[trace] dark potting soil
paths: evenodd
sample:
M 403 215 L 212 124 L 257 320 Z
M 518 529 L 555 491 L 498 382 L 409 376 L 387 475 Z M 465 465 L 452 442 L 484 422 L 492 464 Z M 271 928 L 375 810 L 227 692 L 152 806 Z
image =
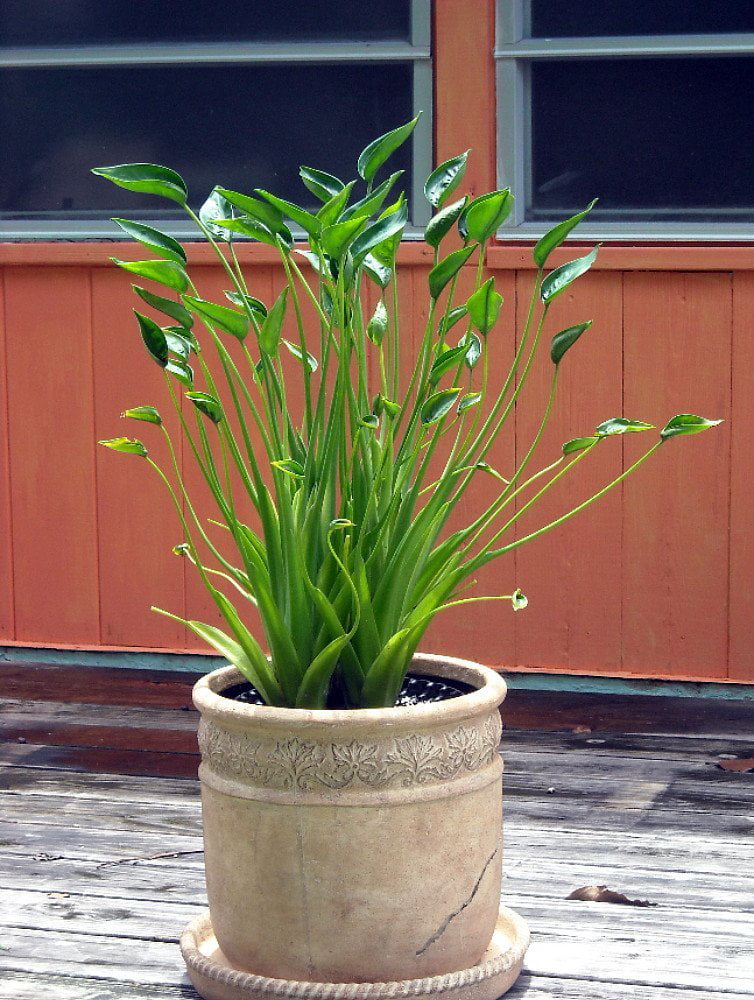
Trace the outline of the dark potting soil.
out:
M 457 680 L 443 680 L 426 676 L 407 674 L 396 702 L 396 707 L 407 707 L 449 700 L 474 691 L 473 687 Z M 221 692 L 222 696 L 243 703 L 261 706 L 265 704 L 259 693 L 248 681 L 228 688 Z M 338 709 L 349 707 L 336 697 L 331 696 L 328 705 L 328 709 Z

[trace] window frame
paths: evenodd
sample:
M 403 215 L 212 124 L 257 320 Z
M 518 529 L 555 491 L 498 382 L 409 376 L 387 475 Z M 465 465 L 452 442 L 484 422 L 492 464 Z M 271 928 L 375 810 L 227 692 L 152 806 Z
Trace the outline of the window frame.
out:
M 0 47 L 0 68 L 99 67 L 150 65 L 265 65 L 369 63 L 386 64 L 397 62 L 413 63 L 412 107 L 414 113 L 423 112 L 412 137 L 412 181 L 410 193 L 410 224 L 405 233 L 407 238 L 416 238 L 432 214 L 423 196 L 423 182 L 433 168 L 433 90 L 431 0 L 410 0 L 410 40 L 340 41 L 161 43 L 145 46 L 140 43 L 105 45 Z M 108 219 L 87 219 L 84 214 L 68 220 L 0 220 L 0 239 L 8 242 L 122 240 L 122 232 Z M 141 221 L 180 239 L 200 240 L 201 236 L 189 221 L 148 219 L 146 212 Z M 305 234 L 295 232 L 294 236 L 303 238 Z
M 677 57 L 688 56 L 711 58 L 735 55 L 754 56 L 754 33 L 529 38 L 531 0 L 496 0 L 495 62 L 497 146 L 497 174 L 499 187 L 510 186 L 517 197 L 512 214 L 497 234 L 504 240 L 530 240 L 538 238 L 560 219 L 529 221 L 525 220 L 531 177 L 531 62 L 544 60 Z M 714 242 L 750 241 L 754 236 L 754 224 L 723 222 L 591 222 L 587 219 L 578 227 L 579 238 L 619 241 L 667 242 L 672 240 Z

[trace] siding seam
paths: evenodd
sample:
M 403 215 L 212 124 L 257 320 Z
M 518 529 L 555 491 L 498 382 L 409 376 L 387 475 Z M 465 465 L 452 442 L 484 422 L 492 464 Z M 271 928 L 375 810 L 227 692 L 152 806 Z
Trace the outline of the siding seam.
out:
M 7 305 L 7 286 L 6 279 L 7 269 L 3 268 L 0 272 L 0 281 L 2 285 L 2 306 L 3 314 L 1 318 L 3 331 L 3 377 L 5 385 L 5 412 L 3 416 L 5 421 L 6 433 L 5 445 L 7 478 L 7 509 L 9 517 L 8 534 L 8 544 L 10 564 L 10 588 L 11 638 L 15 641 L 17 637 L 16 624 L 15 552 L 14 548 L 13 529 L 14 522 L 13 509 L 11 466 L 10 429 L 10 381 L 8 377 L 8 349 L 9 329 L 7 319 L 8 312 Z
M 87 277 L 86 284 L 88 299 L 88 315 L 89 358 L 92 390 L 91 396 L 92 462 L 93 504 L 93 519 L 95 535 L 94 562 L 96 576 L 97 624 L 98 643 L 102 645 L 103 637 L 101 588 L 102 584 L 101 565 L 101 542 L 99 518 L 99 502 L 97 464 L 96 396 L 95 385 L 93 278 L 93 272 L 91 268 L 86 268 Z

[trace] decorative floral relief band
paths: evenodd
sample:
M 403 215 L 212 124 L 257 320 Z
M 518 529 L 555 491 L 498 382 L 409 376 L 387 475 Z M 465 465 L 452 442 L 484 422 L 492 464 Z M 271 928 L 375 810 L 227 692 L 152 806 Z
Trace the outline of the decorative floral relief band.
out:
M 286 790 L 344 789 L 351 787 L 405 787 L 438 783 L 465 773 L 481 770 L 495 759 L 502 729 L 499 715 L 495 713 L 487 718 L 481 727 L 458 726 L 451 730 L 432 734 L 410 734 L 380 743 L 367 743 L 354 740 L 346 743 L 318 742 L 296 738 L 268 741 L 254 740 L 244 733 L 223 729 L 207 718 L 201 719 L 198 737 L 203 761 L 219 774 L 245 779 L 262 787 Z

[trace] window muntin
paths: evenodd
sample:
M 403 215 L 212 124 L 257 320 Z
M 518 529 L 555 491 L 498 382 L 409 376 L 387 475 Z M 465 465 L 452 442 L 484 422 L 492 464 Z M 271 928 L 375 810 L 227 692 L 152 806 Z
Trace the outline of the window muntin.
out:
M 710 20 L 705 4 L 684 5 L 686 16 L 675 21 L 678 29 L 690 34 L 630 36 L 595 34 L 600 24 L 616 26 L 615 13 L 624 14 L 626 5 L 575 5 L 592 35 L 537 38 L 531 29 L 548 21 L 538 0 L 500 1 L 498 9 L 497 60 L 499 174 L 501 184 L 511 184 L 517 196 L 516 210 L 500 235 L 533 238 L 598 195 L 599 203 L 579 234 L 591 238 L 661 240 L 671 238 L 722 240 L 751 239 L 754 234 L 754 204 L 744 150 L 752 147 L 753 130 L 749 107 L 754 77 L 754 34 L 694 34 Z M 556 12 L 547 25 L 573 27 L 564 7 L 559 22 Z
M 421 194 L 422 179 L 431 170 L 432 100 L 429 0 L 413 0 L 409 5 L 411 36 L 410 41 L 263 41 L 215 43 L 0 48 L 0 128 L 6 137 L 0 188 L 0 233 L 5 239 L 110 238 L 120 235 L 109 217 L 137 210 L 143 219 L 182 237 L 197 234 L 178 208 L 157 198 L 126 193 L 89 175 L 90 166 L 132 161 L 162 162 L 180 171 L 188 183 L 191 207 L 198 208 L 216 182 L 246 191 L 262 186 L 304 204 L 311 197 L 297 176 L 299 162 L 351 179 L 358 154 L 368 141 L 424 111 L 412 140 L 391 159 L 390 169 L 404 169 L 403 187 L 410 193 L 412 224 L 422 225 L 429 211 Z M 387 23 L 382 11 L 376 23 Z M 218 13 L 212 23 L 223 23 Z

